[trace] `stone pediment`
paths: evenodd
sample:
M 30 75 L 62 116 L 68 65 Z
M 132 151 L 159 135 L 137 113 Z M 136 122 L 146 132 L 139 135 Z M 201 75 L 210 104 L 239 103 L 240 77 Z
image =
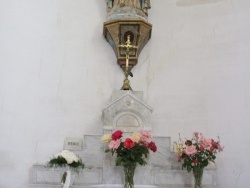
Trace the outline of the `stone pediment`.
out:
M 143 130 L 147 130 L 152 131 L 151 122 L 151 116 L 153 109 L 143 101 L 143 93 L 139 91 L 114 91 L 112 98 L 111 103 L 104 108 L 102 112 L 103 116 L 104 132 L 108 132 L 119 129 L 125 132 L 134 132 Z

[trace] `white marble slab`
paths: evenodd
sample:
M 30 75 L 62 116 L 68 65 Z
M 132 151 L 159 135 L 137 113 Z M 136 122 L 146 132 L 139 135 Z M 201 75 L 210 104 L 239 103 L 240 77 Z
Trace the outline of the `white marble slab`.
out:
M 105 185 L 90 185 L 80 186 L 74 185 L 70 188 L 122 188 L 125 186 L 121 185 L 115 185 L 107 184 Z M 160 186 L 144 185 L 135 185 L 134 188 L 193 188 L 193 184 L 192 186 L 185 185 L 187 186 Z M 30 184 L 28 188 L 60 188 L 63 186 L 57 185 L 34 185 Z M 203 188 L 217 188 L 217 186 L 210 186 L 204 185 Z
M 175 154 L 170 149 L 170 137 L 153 137 L 159 150 L 155 153 L 151 153 L 148 160 L 148 164 L 145 166 L 137 166 L 136 169 L 134 178 L 135 188 L 140 187 L 164 187 L 168 188 L 177 187 L 192 187 L 194 181 L 192 173 L 189 173 L 185 170 L 181 170 L 181 164 L 177 162 Z M 84 138 L 84 150 L 78 153 L 78 154 L 83 157 L 83 160 L 86 165 L 85 169 L 80 171 L 79 175 L 75 175 L 75 180 L 72 188 L 77 188 L 106 187 L 110 188 L 115 187 L 123 187 L 124 177 L 123 168 L 120 166 L 115 166 L 115 158 L 104 152 L 103 144 L 101 141 L 101 135 L 86 135 Z M 45 168 L 44 165 L 35 164 L 32 169 L 32 175 L 31 188 L 49 188 L 60 187 L 60 180 L 62 175 L 65 170 L 64 168 L 50 169 L 52 168 Z M 210 166 L 205 169 L 203 182 L 204 188 L 216 187 L 216 176 L 215 172 L 216 168 L 215 166 Z

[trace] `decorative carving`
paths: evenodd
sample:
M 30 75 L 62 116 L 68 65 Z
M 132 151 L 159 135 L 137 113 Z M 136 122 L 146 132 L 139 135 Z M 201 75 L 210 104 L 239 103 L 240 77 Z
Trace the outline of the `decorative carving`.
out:
M 150 0 L 106 0 L 108 11 L 109 12 L 110 12 L 115 9 L 117 8 L 126 7 L 130 7 L 142 10 L 147 16 L 148 14 L 148 9 L 152 8 L 151 7 L 150 2 Z
M 137 132 L 143 130 L 147 130 L 151 131 L 151 115 L 153 111 L 153 109 L 149 106 L 143 101 L 142 102 L 142 97 L 143 97 L 141 92 L 129 91 L 115 91 L 113 94 L 113 98 L 112 102 L 108 106 L 103 109 L 103 115 L 104 133 L 109 133 L 117 129 L 123 130 L 125 132 Z
M 128 114 L 122 116 L 117 120 L 116 125 L 116 127 L 139 127 L 139 123 L 136 117 L 132 115 Z

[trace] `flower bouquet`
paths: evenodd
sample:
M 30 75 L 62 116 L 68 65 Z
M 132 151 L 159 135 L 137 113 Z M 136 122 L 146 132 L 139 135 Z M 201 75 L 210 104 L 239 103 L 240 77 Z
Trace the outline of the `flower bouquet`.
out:
M 103 135 L 102 140 L 103 142 L 108 143 L 108 149 L 104 151 L 107 152 L 111 152 L 112 156 L 116 153 L 117 156 L 115 161 L 116 165 L 117 166 L 121 165 L 124 167 L 125 179 L 125 183 L 124 187 L 127 188 L 133 188 L 134 186 L 133 178 L 135 169 L 137 163 L 141 165 L 143 165 L 147 164 L 146 159 L 148 156 L 150 150 L 151 150 L 156 153 L 157 149 L 157 148 L 155 143 L 151 141 L 152 136 L 150 132 L 148 131 L 142 131 L 139 133 L 132 133 L 131 136 L 122 141 L 123 132 L 121 130 L 117 130 L 112 134 L 107 134 Z
M 208 162 L 215 162 L 216 156 L 217 153 L 223 151 L 223 147 L 220 144 L 220 140 L 215 141 L 214 139 L 206 138 L 204 137 L 202 133 L 194 132 L 192 138 L 190 139 L 186 139 L 185 142 L 179 137 L 179 140 L 176 142 L 174 142 L 175 147 L 175 151 L 177 155 L 179 163 L 180 162 L 182 162 L 182 168 L 188 170 L 186 171 L 191 172 L 193 169 L 193 173 L 195 178 L 195 187 L 197 188 L 201 188 L 202 186 L 202 177 L 204 168 L 210 163 Z
M 63 174 L 61 182 L 64 186 L 63 188 L 68 188 L 71 182 L 71 170 L 76 172 L 78 173 L 80 169 L 84 169 L 84 165 L 81 158 L 73 153 L 67 150 L 63 150 L 50 160 L 47 164 L 48 167 L 56 167 L 54 168 L 61 167 L 67 167 L 67 171 Z

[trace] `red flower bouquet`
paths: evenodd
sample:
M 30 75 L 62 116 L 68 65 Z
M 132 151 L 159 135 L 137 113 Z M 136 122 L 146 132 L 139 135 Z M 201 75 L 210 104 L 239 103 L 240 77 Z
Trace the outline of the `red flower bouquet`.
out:
M 139 133 L 132 133 L 131 136 L 122 141 L 123 132 L 121 130 L 117 130 L 112 134 L 111 135 L 107 134 L 103 135 L 102 140 L 103 142 L 108 143 L 108 149 L 104 152 L 111 152 L 113 156 L 116 152 L 117 156 L 116 161 L 116 165 L 127 165 L 131 164 L 138 163 L 141 165 L 145 165 L 146 164 L 146 160 L 145 160 L 148 156 L 150 150 L 154 152 L 158 151 L 157 150 L 157 147 L 155 143 L 151 141 L 152 136 L 150 132 L 148 131 L 142 131 Z
M 131 136 L 122 141 L 123 132 L 121 130 L 117 130 L 112 134 L 111 135 L 107 134 L 103 135 L 102 140 L 103 142 L 108 143 L 108 149 L 104 152 L 111 152 L 112 156 L 116 153 L 117 157 L 115 162 L 117 166 L 122 165 L 124 170 L 125 179 L 124 184 L 124 188 L 134 188 L 134 183 L 133 179 L 135 171 L 136 165 L 138 162 L 140 165 L 144 165 L 148 162 L 146 162 L 146 158 L 147 158 L 150 150 L 151 150 L 156 153 L 157 149 L 157 148 L 155 143 L 151 141 L 152 136 L 150 132 L 148 131 L 142 131 L 139 133 L 132 133 Z

